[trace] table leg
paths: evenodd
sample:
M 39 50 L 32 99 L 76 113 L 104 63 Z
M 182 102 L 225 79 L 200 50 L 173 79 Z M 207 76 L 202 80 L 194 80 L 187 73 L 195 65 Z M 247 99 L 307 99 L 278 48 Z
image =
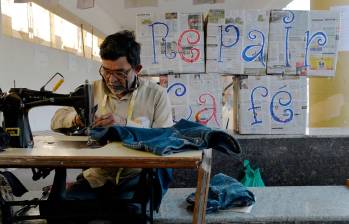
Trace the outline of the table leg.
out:
M 197 187 L 195 197 L 195 204 L 193 216 L 193 224 L 204 224 L 205 222 L 206 209 L 208 190 L 209 186 L 211 169 L 212 153 L 212 149 L 204 149 L 203 152 L 202 160 L 200 165 L 198 168 Z
M 66 177 L 67 173 L 66 168 L 56 168 L 55 171 L 54 179 L 52 187 L 49 195 L 48 200 L 64 200 L 66 189 Z

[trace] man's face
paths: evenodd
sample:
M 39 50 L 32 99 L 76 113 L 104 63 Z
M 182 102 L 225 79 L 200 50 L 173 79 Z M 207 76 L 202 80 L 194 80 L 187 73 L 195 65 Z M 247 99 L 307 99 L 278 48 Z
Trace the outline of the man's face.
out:
M 128 62 L 126 57 L 124 56 L 125 57 L 121 57 L 116 60 L 102 60 L 102 65 L 100 69 L 100 73 L 105 81 L 107 86 L 112 93 L 116 95 L 119 95 L 123 93 L 129 89 L 133 83 L 134 80 L 136 75 L 137 75 L 136 72 L 131 66 Z

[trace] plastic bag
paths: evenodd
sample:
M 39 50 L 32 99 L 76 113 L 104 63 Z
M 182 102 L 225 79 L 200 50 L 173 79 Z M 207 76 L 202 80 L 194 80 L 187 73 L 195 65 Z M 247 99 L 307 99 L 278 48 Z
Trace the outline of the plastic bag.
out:
M 248 160 L 244 160 L 244 163 L 243 161 L 245 175 L 244 176 L 241 180 L 240 182 L 245 186 L 248 187 L 265 187 L 265 185 L 261 176 L 260 170 L 259 168 L 253 169 L 251 166 L 249 161 Z

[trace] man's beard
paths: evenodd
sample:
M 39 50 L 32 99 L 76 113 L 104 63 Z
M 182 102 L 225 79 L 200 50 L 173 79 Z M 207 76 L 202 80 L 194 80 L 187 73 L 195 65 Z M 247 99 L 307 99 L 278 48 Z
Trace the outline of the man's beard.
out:
M 117 81 L 112 83 L 109 83 L 105 81 L 105 83 L 108 88 L 113 95 L 118 96 L 126 94 L 133 91 L 135 87 L 133 86 L 137 86 L 136 81 L 137 79 L 135 75 L 132 79 L 134 80 L 131 82 L 128 81 L 130 80 L 124 80 L 124 83 L 121 83 Z
M 120 83 L 115 83 L 111 84 L 106 84 L 111 93 L 115 95 L 119 95 L 124 93 L 127 92 L 127 88 L 126 88 Z

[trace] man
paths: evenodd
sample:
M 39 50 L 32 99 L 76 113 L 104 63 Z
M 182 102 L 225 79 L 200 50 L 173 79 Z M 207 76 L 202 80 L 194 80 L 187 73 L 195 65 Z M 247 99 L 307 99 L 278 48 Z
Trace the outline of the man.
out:
M 170 103 L 165 89 L 153 82 L 139 78 L 138 75 L 143 66 L 140 63 L 140 45 L 135 40 L 134 34 L 126 30 L 107 36 L 100 47 L 100 55 L 102 60 L 102 64 L 99 70 L 102 79 L 94 82 L 93 86 L 94 102 L 98 104 L 98 108 L 96 112 L 94 127 L 105 127 L 113 125 L 121 125 L 134 126 L 148 128 L 155 128 L 172 126 L 172 116 Z M 81 190 L 95 192 L 109 192 L 104 189 L 109 185 L 108 189 L 133 179 L 140 173 L 141 169 L 113 169 L 89 168 L 82 173 L 75 184 L 70 190 Z M 77 126 L 84 126 L 79 117 L 73 108 L 67 107 L 58 110 L 53 117 L 51 124 L 51 128 L 56 131 Z

